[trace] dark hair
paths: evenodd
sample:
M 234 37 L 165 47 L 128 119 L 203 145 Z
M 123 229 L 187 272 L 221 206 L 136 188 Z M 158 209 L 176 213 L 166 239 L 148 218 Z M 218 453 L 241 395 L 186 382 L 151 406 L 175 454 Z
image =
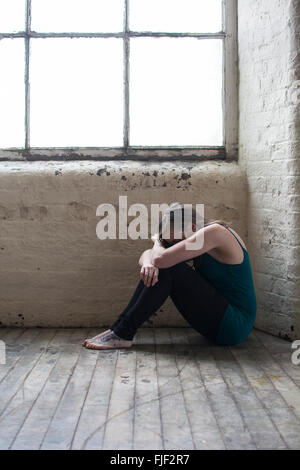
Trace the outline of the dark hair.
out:
M 196 226 L 197 231 L 197 224 L 199 224 L 199 219 L 205 223 L 200 227 L 206 226 L 217 223 L 226 227 L 229 228 L 229 224 L 231 224 L 231 222 L 224 221 L 223 219 L 210 219 L 206 220 L 198 213 L 194 207 L 189 208 L 185 208 L 183 203 L 176 202 L 171 204 L 164 213 L 162 219 L 159 224 L 158 234 L 160 241 L 165 248 L 172 246 L 171 244 L 164 239 L 162 237 L 163 228 L 167 225 L 172 225 L 175 219 L 175 212 L 178 213 L 179 211 L 179 220 L 181 220 L 182 228 L 183 233 L 184 231 L 184 222 L 186 211 L 191 211 L 192 221 Z

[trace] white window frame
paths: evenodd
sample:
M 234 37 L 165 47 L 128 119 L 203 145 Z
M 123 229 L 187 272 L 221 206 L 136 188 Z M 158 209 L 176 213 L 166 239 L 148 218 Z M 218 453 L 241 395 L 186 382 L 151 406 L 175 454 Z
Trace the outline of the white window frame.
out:
M 238 156 L 238 59 L 237 36 L 237 0 L 222 0 L 222 32 L 216 33 L 167 33 L 133 32 L 128 29 L 129 0 L 125 0 L 124 21 L 124 31 L 120 33 L 38 33 L 31 31 L 31 0 L 26 0 L 26 27 L 24 32 L 0 34 L 0 39 L 22 37 L 25 41 L 25 148 L 0 149 L 0 160 L 161 160 L 205 160 L 216 159 L 237 160 Z M 123 38 L 124 56 L 124 108 L 123 147 L 72 147 L 68 148 L 50 147 L 39 148 L 30 146 L 29 137 L 30 90 L 29 67 L 29 50 L 31 38 L 44 38 L 46 37 L 103 37 L 118 37 Z M 159 147 L 153 146 L 129 146 L 129 84 L 128 80 L 129 74 L 129 41 L 130 37 L 195 37 L 199 39 L 220 38 L 224 40 L 223 55 L 223 114 L 224 146 L 163 146 Z

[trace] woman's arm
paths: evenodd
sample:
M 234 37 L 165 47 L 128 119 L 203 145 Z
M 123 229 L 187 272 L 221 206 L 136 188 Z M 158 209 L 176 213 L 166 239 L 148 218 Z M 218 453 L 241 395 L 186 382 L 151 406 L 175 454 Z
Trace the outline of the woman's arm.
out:
M 152 249 L 148 249 L 143 252 L 140 257 L 139 260 L 138 264 L 141 266 L 143 266 L 143 264 L 152 264 L 153 266 L 152 260 L 152 256 L 151 251 L 152 253 L 153 246 Z M 155 242 L 158 237 L 157 238 L 157 234 L 151 237 L 151 239 L 154 247 Z
M 140 266 L 147 263 L 147 264 L 151 264 L 151 253 L 152 249 L 147 249 L 149 250 L 144 251 L 141 255 L 138 262 Z
M 158 239 L 155 240 L 154 245 L 151 251 L 151 261 L 153 265 L 159 268 L 165 268 L 170 267 L 180 262 L 185 261 L 200 255 L 217 247 L 222 244 L 222 236 L 223 234 L 218 224 L 212 224 L 198 230 L 189 237 L 175 244 L 168 248 L 164 248 L 160 243 Z
M 151 261 L 151 249 L 147 249 L 149 250 L 144 251 L 141 256 L 139 260 L 139 264 L 141 267 L 140 273 L 140 277 L 143 281 L 144 283 L 147 287 L 155 285 L 156 282 L 158 282 L 158 274 L 159 268 L 154 266 L 152 262 Z
M 155 260 L 156 260 L 163 255 L 167 248 L 164 247 L 159 239 L 158 235 L 156 234 L 151 237 L 151 238 L 153 242 L 153 246 L 151 250 L 150 251 L 150 261 L 155 267 Z

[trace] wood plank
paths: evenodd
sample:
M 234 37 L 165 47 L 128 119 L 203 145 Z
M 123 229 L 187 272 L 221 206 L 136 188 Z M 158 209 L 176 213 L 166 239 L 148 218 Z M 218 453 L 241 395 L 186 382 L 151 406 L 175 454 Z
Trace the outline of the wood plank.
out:
M 77 427 L 72 446 L 72 449 L 79 449 L 96 450 L 102 448 L 103 441 L 105 432 L 105 428 L 108 417 L 108 412 L 114 377 L 118 354 L 118 350 L 104 350 L 98 352 L 98 361 L 90 385 Z M 138 344 L 138 334 L 134 340 L 134 344 Z M 108 328 L 104 328 L 103 331 Z
M 9 334 L 5 336 L 6 350 L 6 364 L 2 364 L 0 368 L 0 382 L 5 378 L 16 365 L 25 353 L 26 349 L 33 341 L 37 337 L 39 333 L 38 329 L 25 329 L 18 332 L 15 331 L 7 333 Z
M 256 394 L 267 410 L 270 417 L 288 448 L 293 449 L 300 449 L 300 438 L 299 429 L 300 423 L 292 410 L 288 408 L 283 398 L 272 382 L 264 371 L 260 366 L 257 360 L 258 354 L 256 351 L 239 351 L 234 348 L 231 348 L 232 352 Z
M 159 397 L 161 412 L 163 441 L 164 449 L 195 449 L 192 435 L 186 410 L 180 381 L 171 336 L 168 329 L 159 328 L 155 330 L 156 352 L 156 359 L 158 379 Z
M 52 355 L 51 359 L 48 361 L 52 366 L 45 381 L 27 414 L 25 419 L 16 436 L 11 448 L 20 450 L 25 449 L 39 449 L 44 436 L 56 408 L 57 400 L 59 400 L 60 393 L 59 385 L 62 381 L 63 376 L 67 380 L 72 371 L 72 367 L 64 369 L 66 362 L 74 362 L 75 358 L 70 354 L 70 344 L 74 334 L 71 328 L 63 328 L 58 330 L 48 349 Z M 43 370 L 41 375 L 45 375 Z
M 300 419 L 300 398 L 299 389 L 296 383 L 288 376 L 286 374 L 284 370 L 280 365 L 281 364 L 275 362 L 274 359 L 268 349 L 263 349 L 265 350 L 260 351 L 260 354 L 256 356 L 256 360 L 260 367 L 271 382 L 273 383 L 274 387 L 280 394 L 288 407 L 291 407 L 298 419 Z
M 213 348 L 207 346 L 203 346 L 195 350 L 195 356 L 203 383 L 206 389 L 210 404 L 222 433 L 226 449 L 234 449 L 238 450 L 249 449 L 256 449 L 256 445 L 251 436 L 244 420 L 239 411 L 239 409 L 234 400 L 227 385 L 224 380 L 217 365 L 212 352 Z
M 47 329 L 41 331 L 34 339 L 33 341 L 25 351 L 21 359 L 18 363 L 18 366 L 12 369 L 1 382 L 0 387 L 0 395 L 1 399 L 0 406 L 0 419 L 5 411 L 10 401 L 18 391 L 20 387 L 22 387 L 27 377 L 44 352 L 46 348 L 49 344 L 55 333 L 55 330 Z
M 43 372 L 45 369 L 45 375 L 48 375 L 47 363 L 51 358 L 51 351 L 47 350 L 55 333 L 52 329 L 41 332 L 34 340 L 27 349 L 24 355 L 15 368 L 13 368 L 0 384 L 1 404 L 1 412 L 0 419 L 1 423 L 0 434 L 0 449 L 8 449 L 23 421 L 27 411 L 36 393 L 34 381 L 36 381 L 37 389 L 40 384 L 39 379 L 40 374 L 44 380 Z M 35 376 L 35 367 L 38 372 Z
M 98 359 L 86 398 L 80 415 L 72 444 L 72 449 L 85 450 L 97 450 L 101 449 L 105 431 L 105 427 L 108 416 L 109 403 L 114 380 L 116 364 L 118 356 L 118 350 L 105 350 L 97 352 Z
M 273 407 L 285 407 L 287 406 L 281 394 L 277 391 L 269 377 L 261 367 L 259 363 L 259 359 L 264 354 L 264 350 L 253 351 L 255 350 L 239 350 L 231 346 L 230 350 L 239 364 L 248 380 L 252 388 L 264 407 L 270 411 Z
M 256 340 L 262 344 L 265 348 L 269 350 L 269 352 L 290 352 L 291 350 L 291 342 L 275 336 L 271 335 L 256 329 L 253 329 L 253 336 L 254 334 Z
M 78 357 L 76 351 L 80 349 L 83 341 L 86 337 L 91 337 L 95 335 L 99 332 L 99 328 L 87 330 L 81 329 L 62 328 L 58 330 L 57 334 L 52 343 L 60 347 L 60 356 L 54 368 L 50 374 L 44 389 L 38 398 L 24 424 L 14 445 L 15 448 L 29 448 L 40 449 L 45 435 L 49 427 L 51 422 L 67 384 L 71 377 L 74 366 Z
M 22 448 L 22 439 L 20 433 L 24 424 L 38 397 L 42 391 L 52 370 L 54 367 L 60 354 L 59 341 L 57 337 L 61 331 L 56 333 L 52 340 L 48 345 L 43 354 L 29 374 L 21 390 L 19 390 L 10 403 L 6 410 L 7 418 L 2 420 L 7 431 L 6 434 L 6 439 L 12 439 L 8 449 L 15 449 Z M 68 333 L 64 333 L 64 337 L 59 340 L 66 342 Z M 24 448 L 31 448 L 32 443 L 27 442 L 27 446 L 23 447 Z
M 299 386 L 300 376 L 300 364 L 293 364 L 292 359 L 292 353 L 296 350 L 292 350 L 288 352 L 272 352 L 271 355 L 275 362 L 281 367 L 285 374 Z
M 132 449 L 133 441 L 133 426 L 135 411 L 135 395 L 136 351 L 131 348 L 127 349 L 119 349 L 118 352 L 115 373 L 106 422 L 105 430 L 103 440 L 102 449 Z
M 13 343 L 23 335 L 26 330 L 25 328 L 0 328 L 0 340 L 3 340 L 8 343 Z
M 71 375 L 73 367 L 77 357 L 76 351 L 79 347 L 79 340 L 82 336 L 82 332 L 78 337 L 78 332 L 68 328 L 58 329 L 49 349 L 52 356 L 49 362 L 52 366 L 45 381 L 24 420 L 12 445 L 12 449 L 39 449 L 55 411 L 61 395 L 63 393 L 64 387 Z M 74 339 L 78 345 L 74 346 L 72 343 Z
M 287 449 L 286 445 L 282 439 L 276 427 L 270 418 L 262 402 L 260 401 L 239 364 L 236 360 L 234 355 L 229 348 L 213 348 L 212 353 L 217 365 L 231 394 L 255 444 L 258 449 Z
M 179 376 L 181 381 L 184 398 L 194 442 L 196 450 L 216 450 L 225 449 L 225 445 L 223 441 L 222 435 L 208 398 L 205 387 L 200 375 L 197 363 L 195 360 L 195 349 L 199 346 L 189 343 L 190 336 L 194 337 L 190 328 L 172 328 L 170 330 L 174 345 L 177 364 L 178 369 L 180 372 Z
M 92 374 L 96 363 L 97 355 L 96 351 L 87 349 L 82 346 L 82 339 L 88 335 L 88 330 L 80 330 L 80 336 L 75 339 L 71 337 L 69 343 L 64 347 L 63 360 L 69 359 L 68 363 L 64 364 L 65 368 L 65 372 L 69 371 L 68 375 L 64 374 L 60 382 L 59 387 L 60 393 L 58 402 L 56 399 L 56 406 L 47 430 L 40 446 L 40 450 L 66 449 L 70 449 L 77 424 L 89 385 Z M 73 336 L 78 336 L 78 331 L 74 331 Z M 59 374 L 61 370 L 58 370 L 54 373 Z M 55 388 L 52 388 L 52 392 L 55 392 Z
M 137 358 L 135 401 L 135 408 L 133 445 L 133 449 L 163 449 L 163 444 L 161 424 L 158 385 L 158 380 L 156 368 L 155 351 L 155 340 L 153 328 L 141 328 L 137 333 L 135 339 Z

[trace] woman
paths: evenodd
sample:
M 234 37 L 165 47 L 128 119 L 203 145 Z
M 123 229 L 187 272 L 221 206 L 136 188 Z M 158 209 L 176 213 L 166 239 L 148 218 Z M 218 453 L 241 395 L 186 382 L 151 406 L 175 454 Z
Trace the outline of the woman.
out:
M 127 348 L 131 346 L 137 329 L 157 311 L 169 296 L 179 311 L 193 328 L 210 340 L 219 345 L 237 345 L 248 337 L 255 322 L 257 306 L 250 261 L 246 246 L 240 237 L 222 219 L 204 223 L 201 229 L 197 230 L 197 212 L 192 207 L 192 235 L 186 238 L 184 234 L 184 219 L 185 209 L 182 203 L 173 203 L 165 213 L 159 225 L 159 233 L 152 237 L 153 247 L 143 252 L 139 260 L 141 278 L 128 305 L 109 329 L 91 339 L 86 339 L 83 344 L 86 348 L 101 349 Z M 174 232 L 174 219 L 179 216 L 182 223 L 180 234 Z M 204 240 L 203 244 L 190 245 L 187 250 L 187 243 Z M 170 238 L 163 238 L 166 227 L 169 227 Z M 192 266 L 187 263 L 192 262 Z

